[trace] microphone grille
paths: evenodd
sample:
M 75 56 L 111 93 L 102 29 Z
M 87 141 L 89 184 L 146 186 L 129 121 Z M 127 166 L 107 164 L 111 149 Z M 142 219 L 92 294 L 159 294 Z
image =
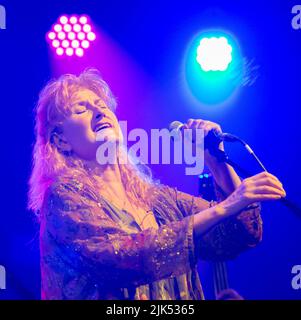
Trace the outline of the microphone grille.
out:
M 175 130 L 179 130 L 179 129 L 183 124 L 182 122 L 178 121 L 174 121 L 169 124 L 169 129 L 170 131 Z

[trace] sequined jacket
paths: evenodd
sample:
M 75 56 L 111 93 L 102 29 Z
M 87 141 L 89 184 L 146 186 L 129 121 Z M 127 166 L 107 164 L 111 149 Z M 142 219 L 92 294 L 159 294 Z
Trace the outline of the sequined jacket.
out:
M 164 300 L 199 300 L 204 298 L 197 269 L 197 259 L 216 260 L 233 259 L 242 251 L 257 244 L 262 238 L 262 222 L 258 205 L 245 209 L 235 216 L 226 219 L 212 228 L 197 241 L 193 234 L 193 215 L 210 207 L 209 202 L 164 185 L 151 189 L 149 196 L 153 202 L 152 210 L 158 227 L 144 229 L 139 226 L 128 212 L 120 210 L 100 195 L 95 193 L 76 179 L 60 178 L 47 191 L 41 214 L 40 234 L 41 294 L 42 299 L 141 299 L 142 294 L 149 299 Z

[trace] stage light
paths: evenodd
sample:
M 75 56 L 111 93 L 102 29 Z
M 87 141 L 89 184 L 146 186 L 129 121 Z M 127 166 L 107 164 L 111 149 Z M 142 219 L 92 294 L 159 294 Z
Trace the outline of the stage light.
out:
M 82 16 L 79 18 L 79 22 L 82 24 L 86 24 L 87 22 L 87 17 L 86 16 Z
M 69 41 L 67 40 L 63 40 L 61 45 L 63 46 L 61 47 L 68 48 L 69 46 Z
M 83 48 L 87 49 L 89 46 L 89 41 L 87 40 L 83 40 L 81 43 L 82 48 Z
M 61 24 L 66 24 L 68 22 L 68 18 L 65 16 L 61 16 L 59 20 Z
M 73 29 L 75 32 L 80 32 L 81 30 L 81 25 L 79 24 L 74 24 Z
M 80 57 L 82 57 L 84 53 L 83 49 L 81 48 L 77 48 L 75 52 L 76 55 Z
M 60 32 L 62 29 L 62 25 L 60 24 L 56 24 L 53 29 L 54 29 L 55 32 Z
M 69 24 L 65 24 L 63 28 L 65 32 L 70 32 L 72 30 L 72 26 Z
M 56 49 L 56 53 L 60 56 L 63 55 L 64 51 L 64 49 L 60 47 Z
M 77 35 L 77 37 L 80 41 L 81 40 L 85 39 L 85 33 L 81 32 L 80 31 Z
M 69 21 L 72 25 L 73 24 L 77 23 L 77 17 L 76 16 L 71 16 L 73 17 L 70 17 Z
M 201 40 L 199 45 L 197 49 L 197 61 L 205 72 L 212 71 L 225 71 L 228 67 L 232 60 L 232 48 L 230 44 L 229 46 L 228 40 L 224 37 L 218 37 L 220 38 L 215 37 L 209 38 L 206 37 Z
M 55 39 L 55 40 L 52 41 L 52 45 L 54 48 L 58 48 L 60 46 L 60 42 L 59 41 Z
M 77 40 L 73 40 L 71 44 L 73 48 L 78 48 L 79 46 L 79 41 Z
M 224 105 L 233 98 L 238 91 L 242 83 L 244 70 L 243 57 L 238 42 L 232 34 L 223 30 L 209 30 L 201 32 L 193 38 L 187 49 L 185 59 L 185 73 L 186 87 L 195 98 L 201 103 L 202 107 Z
M 68 47 L 66 50 L 66 55 L 71 56 L 72 56 L 74 52 L 73 48 Z
M 89 24 L 85 24 L 83 27 L 83 31 L 87 33 L 89 33 L 91 30 L 91 26 Z
M 73 40 L 77 37 L 76 36 L 74 32 L 69 32 L 68 34 L 68 38 L 69 40 Z
M 46 38 L 50 45 L 55 51 L 58 56 L 63 56 L 64 54 L 71 57 L 75 55 L 81 58 L 84 54 L 85 50 L 89 48 L 91 43 L 96 39 L 96 34 L 92 31 L 92 27 L 88 17 L 85 15 L 79 16 L 73 15 L 71 16 L 63 15 L 58 18 L 57 22 L 53 25 L 51 30 L 47 33 Z
M 48 33 L 48 37 L 50 40 L 54 40 L 56 36 L 55 32 L 50 32 Z
M 60 40 L 64 40 L 66 38 L 66 34 L 64 32 L 60 32 L 57 34 L 57 38 Z
M 87 39 L 91 41 L 93 41 L 97 38 L 96 37 L 95 33 L 91 32 L 90 31 L 87 35 Z

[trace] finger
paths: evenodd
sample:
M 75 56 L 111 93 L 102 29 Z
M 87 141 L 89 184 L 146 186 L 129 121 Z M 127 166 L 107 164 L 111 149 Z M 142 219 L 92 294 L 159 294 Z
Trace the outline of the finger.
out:
M 260 173 L 256 175 L 255 175 L 252 177 L 250 177 L 255 179 L 255 180 L 263 178 L 270 178 L 278 182 L 282 185 L 282 184 L 277 177 L 268 172 L 265 171 Z
M 216 123 L 209 121 L 204 121 L 206 122 L 205 126 L 211 129 L 213 129 L 219 132 L 222 132 L 222 130 L 220 126 L 221 125 L 219 125 Z
M 261 179 L 256 181 L 255 184 L 257 186 L 268 186 L 276 188 L 284 192 L 286 192 L 285 191 L 281 183 L 280 182 L 270 178 L 263 178 Z
M 192 123 L 196 120 L 194 119 L 190 119 L 192 118 L 188 119 L 187 124 L 187 128 L 191 128 Z
M 280 181 L 276 180 L 271 177 L 264 177 L 254 180 L 250 180 L 254 182 L 254 184 L 261 185 L 264 183 L 268 183 L 270 186 L 271 184 L 276 185 L 282 187 L 282 183 Z
M 221 128 L 218 124 L 208 121 L 207 121 L 203 127 L 205 134 L 206 135 L 212 130 L 216 131 L 214 132 L 218 132 L 221 133 L 222 132 Z
M 275 185 L 278 187 L 283 188 L 283 186 L 281 182 L 273 175 L 267 172 L 263 172 L 249 178 L 245 179 L 246 180 L 244 181 L 257 183 L 257 185 L 261 185 L 267 181 L 268 181 L 270 185 Z
M 193 133 L 191 131 L 193 130 L 189 127 L 188 122 L 187 124 L 183 124 L 180 128 L 181 134 L 182 132 L 182 136 L 185 140 L 189 141 L 192 141 L 194 143 Z M 192 120 L 191 118 L 190 120 Z
M 199 119 L 198 120 L 194 120 L 191 125 L 191 128 L 194 129 L 203 129 L 203 128 L 206 123 L 206 121 Z
M 280 200 L 282 197 L 280 195 L 268 194 L 262 194 L 258 195 L 254 195 L 249 198 L 254 202 L 269 201 L 276 200 Z
M 277 182 L 274 181 L 274 180 L 266 178 L 264 178 L 259 180 L 258 180 L 254 182 L 248 182 L 250 183 L 249 188 L 250 186 L 252 191 L 253 190 L 258 189 L 266 187 L 273 188 L 277 190 L 282 194 L 285 196 L 286 194 L 285 190 L 283 189 L 282 185 Z
M 180 130 L 187 129 L 188 129 L 188 124 L 183 124 L 180 128 Z
M 274 175 L 269 173 L 270 177 L 279 183 L 280 183 L 281 187 L 283 185 L 281 181 Z
M 274 175 L 270 173 L 267 172 L 269 178 L 273 179 L 274 180 L 280 184 L 282 187 L 282 184 L 280 180 Z
M 206 121 L 202 119 L 189 119 L 187 122 L 188 128 L 194 129 L 201 128 L 202 128 L 207 121 Z
M 264 185 L 266 186 L 261 186 L 254 189 L 253 192 L 255 194 L 266 194 L 275 195 L 279 195 L 283 197 L 287 196 L 286 195 L 284 190 L 280 190 L 280 189 Z

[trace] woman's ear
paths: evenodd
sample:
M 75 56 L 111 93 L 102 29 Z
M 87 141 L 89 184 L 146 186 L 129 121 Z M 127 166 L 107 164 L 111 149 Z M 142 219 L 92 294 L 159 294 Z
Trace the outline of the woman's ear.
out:
M 71 146 L 70 145 L 67 141 L 62 132 L 56 130 L 52 132 L 51 138 L 51 142 L 54 146 L 55 145 L 59 152 L 69 155 L 71 154 L 72 150 Z

